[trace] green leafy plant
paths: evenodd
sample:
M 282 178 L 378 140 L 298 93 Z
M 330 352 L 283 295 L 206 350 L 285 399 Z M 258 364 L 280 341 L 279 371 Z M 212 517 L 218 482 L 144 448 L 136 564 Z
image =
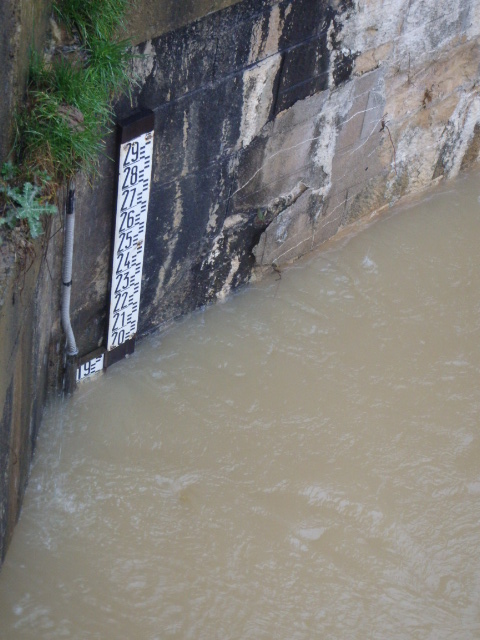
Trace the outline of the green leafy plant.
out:
M 18 222 L 24 220 L 27 222 L 31 237 L 36 238 L 43 233 L 43 229 L 41 221 L 41 216 L 56 213 L 57 209 L 54 205 L 46 203 L 42 200 L 41 194 L 42 188 L 27 181 L 20 190 L 20 187 L 0 186 L 0 190 L 5 194 L 7 202 L 6 207 L 6 215 L 0 218 L 0 226 L 5 225 L 10 228 L 17 226 Z

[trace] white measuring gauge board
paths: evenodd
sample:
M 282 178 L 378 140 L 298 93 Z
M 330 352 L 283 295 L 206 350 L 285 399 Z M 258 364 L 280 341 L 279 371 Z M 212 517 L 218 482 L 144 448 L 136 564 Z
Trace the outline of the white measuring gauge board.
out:
M 92 358 L 81 364 L 77 367 L 76 381 L 79 382 L 85 379 L 103 371 L 104 365 L 104 354 L 102 353 L 96 357 Z
M 107 345 L 107 352 L 115 349 L 136 335 L 138 321 L 146 227 L 152 167 L 153 135 L 153 112 L 135 124 L 124 128 L 123 133 L 127 132 L 127 142 L 123 134 L 120 147 L 117 203 L 114 238 L 109 322 Z M 129 140 L 128 131 L 136 136 Z M 137 135 L 142 128 L 150 128 Z

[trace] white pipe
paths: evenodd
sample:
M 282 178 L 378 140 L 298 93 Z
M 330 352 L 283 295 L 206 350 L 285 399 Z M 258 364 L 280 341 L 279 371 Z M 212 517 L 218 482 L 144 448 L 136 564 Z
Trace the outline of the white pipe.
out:
M 66 206 L 65 227 L 65 242 L 63 272 L 63 280 L 61 310 L 62 325 L 66 335 L 66 352 L 67 356 L 76 356 L 78 352 L 70 318 L 70 304 L 72 280 L 73 247 L 74 241 L 75 207 L 75 190 L 69 186 Z

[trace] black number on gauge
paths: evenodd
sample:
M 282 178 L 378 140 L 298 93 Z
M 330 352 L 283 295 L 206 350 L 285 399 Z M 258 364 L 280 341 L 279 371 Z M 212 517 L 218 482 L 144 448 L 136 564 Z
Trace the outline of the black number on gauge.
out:
M 127 273 L 121 273 L 117 275 L 116 274 L 117 285 L 116 283 L 115 293 L 117 293 L 128 288 L 130 284 L 130 275 Z
M 117 258 L 116 275 L 126 269 L 129 270 L 132 265 L 131 255 L 130 251 L 126 251 L 123 253 L 119 253 Z
M 117 332 L 113 332 L 112 337 L 112 346 L 118 346 L 124 342 L 125 340 L 125 330 L 122 329 L 121 331 Z
M 130 164 L 137 162 L 139 158 L 139 142 L 132 142 L 127 144 L 127 151 L 125 159 L 123 165 L 125 167 Z
M 114 313 L 120 312 L 128 306 L 128 292 L 124 292 L 122 293 L 115 293 L 115 300 Z
M 122 190 L 122 194 L 123 200 L 121 208 L 121 211 L 132 208 L 133 206 L 134 199 L 136 194 L 136 188 L 131 188 L 133 189 L 128 189 Z
M 120 243 L 118 248 L 118 252 L 120 252 L 130 248 L 132 245 L 133 240 L 131 231 L 128 232 L 120 234 Z
M 122 186 L 122 190 L 127 189 L 132 186 L 136 185 L 138 180 L 138 166 L 128 166 L 124 168 L 124 172 L 125 178 Z
M 133 211 L 122 211 L 121 214 L 121 220 L 122 218 L 121 224 L 119 229 L 119 233 L 123 233 L 126 229 L 130 229 L 134 224 L 135 220 L 134 213 Z

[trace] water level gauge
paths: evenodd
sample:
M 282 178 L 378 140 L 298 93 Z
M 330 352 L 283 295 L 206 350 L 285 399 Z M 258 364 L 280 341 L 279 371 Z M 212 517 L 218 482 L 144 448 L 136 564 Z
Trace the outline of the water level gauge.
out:
M 117 200 L 113 248 L 110 305 L 107 345 L 107 366 L 132 351 L 138 323 L 146 227 L 151 178 L 154 129 L 154 112 L 144 112 L 125 121 L 120 128 L 120 143 L 118 173 Z M 118 349 L 115 355 L 109 353 Z

